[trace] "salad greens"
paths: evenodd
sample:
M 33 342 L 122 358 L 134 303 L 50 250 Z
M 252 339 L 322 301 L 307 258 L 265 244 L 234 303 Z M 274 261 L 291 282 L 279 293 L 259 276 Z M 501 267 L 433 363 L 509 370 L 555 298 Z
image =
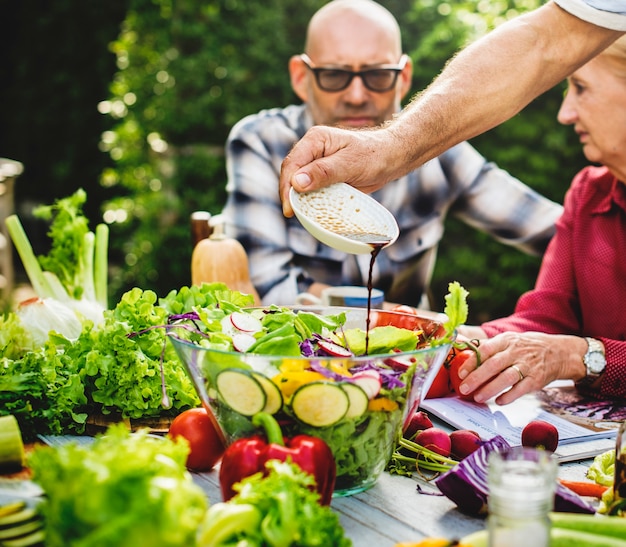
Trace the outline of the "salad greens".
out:
M 34 216 L 51 222 L 48 234 L 52 242 L 52 246 L 48 254 L 38 258 L 43 269 L 56 276 L 70 297 L 77 300 L 84 299 L 99 303 L 104 310 L 107 306 L 107 264 L 108 230 L 106 225 L 98 225 L 95 234 L 89 230 L 89 222 L 82 212 L 82 208 L 86 200 L 86 192 L 80 188 L 72 196 L 58 200 L 54 204 L 35 208 Z
M 351 420 L 344 420 L 335 426 L 324 428 L 315 428 L 304 426 L 298 427 L 297 433 L 315 436 L 324 440 L 328 445 L 333 453 L 337 469 L 337 473 L 335 486 L 336 490 L 346 490 L 363 485 L 369 485 L 373 477 L 378 477 L 385 468 L 395 446 L 396 438 L 396 432 L 400 429 L 403 413 L 399 407 L 394 410 L 386 412 L 378 411 L 367 412 L 361 417 Z
M 247 477 L 234 486 L 238 493 L 227 502 L 217 503 L 210 507 L 200 528 L 198 546 L 203 547 L 249 546 L 268 547 L 312 547 L 321 546 L 350 547 L 351 541 L 345 536 L 337 514 L 319 502 L 320 496 L 316 490 L 313 476 L 304 472 L 294 463 L 271 460 L 267 462 L 268 473 L 265 477 L 260 473 Z
M 46 494 L 40 506 L 45 519 L 46 545 L 53 547 L 81 546 L 86 547 L 135 547 L 140 544 L 154 547 L 187 547 L 195 544 L 197 529 L 206 513 L 207 501 L 203 490 L 194 483 L 185 466 L 188 449 L 187 444 L 174 442 L 165 437 L 150 436 L 144 431 L 132 434 L 122 425 L 115 425 L 89 445 L 71 443 L 57 447 L 38 447 L 30 456 L 28 462 L 33 472 L 33 480 L 39 484 Z
M 610 514 L 614 506 L 614 491 L 613 487 L 615 479 L 615 449 L 604 452 L 594 457 L 593 461 L 586 473 L 587 478 L 601 485 L 609 487 L 602 496 L 597 512 L 603 514 Z
M 593 461 L 588 470 L 586 476 L 598 484 L 605 486 L 613 486 L 615 475 L 615 451 L 614 449 L 595 456 Z
M 168 294 L 166 306 L 159 305 L 156 293 L 135 288 L 125 293 L 114 309 L 104 311 L 103 322 L 97 327 L 86 321 L 79 337 L 73 341 L 53 332 L 42 347 L 32 350 L 17 348 L 17 341 L 28 336 L 22 324 L 10 314 L 0 321 L 3 326 L 0 337 L 4 343 L 0 350 L 0 414 L 14 413 L 26 438 L 31 439 L 40 434 L 84 433 L 88 416 L 102 414 L 134 419 L 174 416 L 183 410 L 197 406 L 199 402 L 196 392 L 171 344 L 167 343 L 165 328 L 170 309 L 178 309 L 190 299 L 205 304 L 219 296 L 223 300 L 243 301 L 241 295 L 227 290 L 223 284 L 191 288 Z M 161 371 L 172 405 L 171 409 L 164 409 Z
M 385 467 L 392 454 L 406 409 L 407 397 L 413 398 L 428 374 L 428 364 L 454 340 L 456 329 L 467 317 L 466 291 L 457 283 L 452 283 L 445 310 L 449 319 L 442 337 L 430 341 L 425 332 L 388 325 L 372 327 L 369 332 L 370 355 L 364 355 L 366 331 L 348 326 L 346 312 L 328 315 L 272 306 L 264 309 L 238 310 L 231 307 L 195 308 L 193 312 L 172 318 L 170 334 L 173 338 L 197 343 L 202 349 L 190 349 L 189 344 L 179 345 L 181 353 L 188 363 L 201 363 L 201 389 L 213 394 L 209 401 L 227 436 L 232 439 L 251 434 L 255 429 L 248 415 L 236 412 L 234 403 L 218 384 L 218 379 L 227 368 L 260 372 L 280 390 L 282 401 L 277 408 L 286 435 L 304 434 L 321 438 L 328 444 L 335 458 L 337 468 L 336 489 L 346 491 L 369 486 Z M 360 387 L 359 380 L 364 380 L 372 391 L 363 393 L 366 398 L 364 409 L 327 420 L 321 427 L 293 406 L 296 392 L 303 397 L 307 383 L 326 382 L 339 386 L 352 383 Z M 250 379 L 255 403 L 266 401 L 271 393 Z M 243 349 L 237 348 L 236 337 L 242 333 L 236 326 L 241 321 L 246 327 L 245 335 L 254 341 Z M 428 351 L 398 356 L 398 352 L 414 351 L 422 347 Z M 256 320 L 241 318 L 251 314 Z M 438 346 L 430 352 L 429 345 Z M 204 349 L 211 353 L 199 355 Z M 309 359 L 289 359 L 302 356 Z

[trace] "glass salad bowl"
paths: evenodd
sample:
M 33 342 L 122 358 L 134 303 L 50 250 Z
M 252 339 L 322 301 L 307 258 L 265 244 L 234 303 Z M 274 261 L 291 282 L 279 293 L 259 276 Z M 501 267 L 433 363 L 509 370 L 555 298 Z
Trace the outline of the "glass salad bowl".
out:
M 215 417 L 227 443 L 259 432 L 252 422 L 252 416 L 259 412 L 271 413 L 278 421 L 286 437 L 302 434 L 322 438 L 332 450 L 337 468 L 334 496 L 350 495 L 366 490 L 374 484 L 385 468 L 403 428 L 415 411 L 447 356 L 451 344 L 442 323 L 429 318 L 399 312 L 371 310 L 368 330 L 366 308 L 308 307 L 241 308 L 230 313 L 222 309 L 201 311 L 194 317 L 181 319 L 168 326 L 168 334 L 204 405 Z

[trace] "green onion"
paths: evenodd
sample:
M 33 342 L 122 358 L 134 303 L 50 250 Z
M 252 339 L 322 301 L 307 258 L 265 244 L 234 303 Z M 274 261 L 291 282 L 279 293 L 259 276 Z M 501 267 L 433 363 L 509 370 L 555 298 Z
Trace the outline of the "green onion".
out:
M 51 297 L 53 292 L 34 253 L 30 242 L 17 215 L 11 215 L 6 218 L 5 223 L 15 247 L 21 259 L 27 275 L 34 290 L 40 298 Z

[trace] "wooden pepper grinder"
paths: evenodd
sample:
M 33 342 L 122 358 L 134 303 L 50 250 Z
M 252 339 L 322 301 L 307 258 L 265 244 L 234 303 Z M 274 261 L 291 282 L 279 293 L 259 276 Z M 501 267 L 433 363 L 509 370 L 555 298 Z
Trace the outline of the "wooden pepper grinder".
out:
M 194 211 L 190 217 L 192 242 L 192 248 L 195 248 L 198 242 L 210 236 L 211 232 L 210 222 L 211 214 L 207 211 Z
M 238 291 L 245 294 L 250 294 L 254 297 L 255 305 L 260 305 L 260 299 L 256 290 L 250 281 L 248 258 L 244 248 L 236 239 L 227 237 L 225 233 L 225 218 L 222 214 L 210 217 L 209 223 L 212 235 L 197 242 L 193 250 L 191 261 L 191 276 L 193 285 L 199 285 L 203 283 L 221 282 L 227 285 L 229 289 Z

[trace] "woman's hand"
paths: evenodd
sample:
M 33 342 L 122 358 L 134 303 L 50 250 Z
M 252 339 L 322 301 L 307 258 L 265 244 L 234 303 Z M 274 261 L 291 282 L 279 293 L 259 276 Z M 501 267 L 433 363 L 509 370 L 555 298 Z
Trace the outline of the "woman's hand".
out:
M 480 340 L 479 350 L 481 362 L 478 368 L 475 356 L 468 359 L 459 370 L 459 375 L 463 380 L 459 388 L 462 394 L 472 393 L 474 401 L 482 403 L 496 396 L 495 402 L 499 404 L 508 404 L 527 393 L 539 390 L 549 383 L 557 379 L 570 379 L 576 381 L 585 376 L 586 372 L 582 359 L 588 347 L 585 338 L 568 335 L 557 335 L 534 332 L 517 333 L 513 332 L 505 332 L 490 339 Z

